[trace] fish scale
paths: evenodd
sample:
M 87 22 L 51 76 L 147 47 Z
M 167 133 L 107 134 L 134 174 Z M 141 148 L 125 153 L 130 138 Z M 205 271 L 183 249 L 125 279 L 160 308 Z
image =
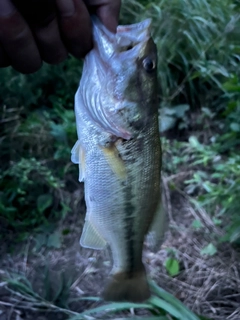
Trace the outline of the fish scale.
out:
M 156 47 L 152 40 L 150 33 L 150 21 L 147 20 L 135 25 L 118 27 L 116 35 L 109 32 L 98 20 L 93 19 L 93 32 L 94 48 L 85 58 L 83 72 L 79 87 L 75 97 L 75 110 L 78 135 L 78 140 L 72 151 L 72 161 L 79 164 L 79 172 L 80 181 L 84 181 L 85 198 L 87 209 L 85 223 L 80 241 L 81 246 L 94 249 L 102 249 L 109 245 L 113 259 L 113 267 L 109 281 L 103 293 L 104 299 L 114 301 L 142 301 L 147 299 L 150 295 L 145 269 L 142 260 L 143 245 L 145 237 L 149 231 L 155 241 L 154 246 L 160 246 L 164 229 L 164 213 L 161 209 L 161 192 L 160 188 L 161 166 L 161 150 L 158 121 L 157 76 L 156 70 L 157 62 Z M 131 49 L 125 47 L 131 40 Z

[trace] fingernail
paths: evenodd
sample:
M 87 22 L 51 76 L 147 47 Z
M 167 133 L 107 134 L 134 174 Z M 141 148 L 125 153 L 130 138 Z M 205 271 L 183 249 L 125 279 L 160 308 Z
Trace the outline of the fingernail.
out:
M 12 4 L 10 0 L 1 0 L 0 3 L 0 16 L 5 17 L 3 16 L 8 16 L 14 13 L 15 9 L 14 5 Z
M 61 15 L 64 16 L 70 16 L 74 14 L 75 10 L 75 5 L 73 0 L 56 0 L 56 3 Z

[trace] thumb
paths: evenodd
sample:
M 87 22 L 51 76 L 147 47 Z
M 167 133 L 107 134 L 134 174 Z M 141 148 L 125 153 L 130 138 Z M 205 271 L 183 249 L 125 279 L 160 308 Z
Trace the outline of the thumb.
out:
M 106 1 L 102 0 L 85 0 L 85 2 L 90 12 L 91 13 L 96 14 L 101 21 L 110 31 L 115 32 L 118 24 L 119 14 L 120 10 L 121 2 L 120 0 L 110 0 Z

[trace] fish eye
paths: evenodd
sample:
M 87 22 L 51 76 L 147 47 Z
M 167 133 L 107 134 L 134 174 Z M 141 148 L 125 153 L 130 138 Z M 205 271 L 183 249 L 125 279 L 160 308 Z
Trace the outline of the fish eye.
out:
M 155 70 L 156 66 L 156 65 L 155 61 L 150 58 L 145 58 L 142 63 L 144 68 L 147 72 L 151 72 Z

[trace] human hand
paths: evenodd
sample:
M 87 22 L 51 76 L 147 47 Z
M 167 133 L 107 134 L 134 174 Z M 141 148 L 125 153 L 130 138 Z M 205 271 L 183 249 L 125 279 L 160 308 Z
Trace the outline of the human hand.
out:
M 0 0 L 0 67 L 5 67 L 10 65 L 21 73 L 31 73 L 37 71 L 41 66 L 43 61 L 52 64 L 56 64 L 66 59 L 69 52 L 78 58 L 82 58 L 92 48 L 92 35 L 90 14 L 95 14 L 109 30 L 115 32 L 117 26 L 121 0 Z

